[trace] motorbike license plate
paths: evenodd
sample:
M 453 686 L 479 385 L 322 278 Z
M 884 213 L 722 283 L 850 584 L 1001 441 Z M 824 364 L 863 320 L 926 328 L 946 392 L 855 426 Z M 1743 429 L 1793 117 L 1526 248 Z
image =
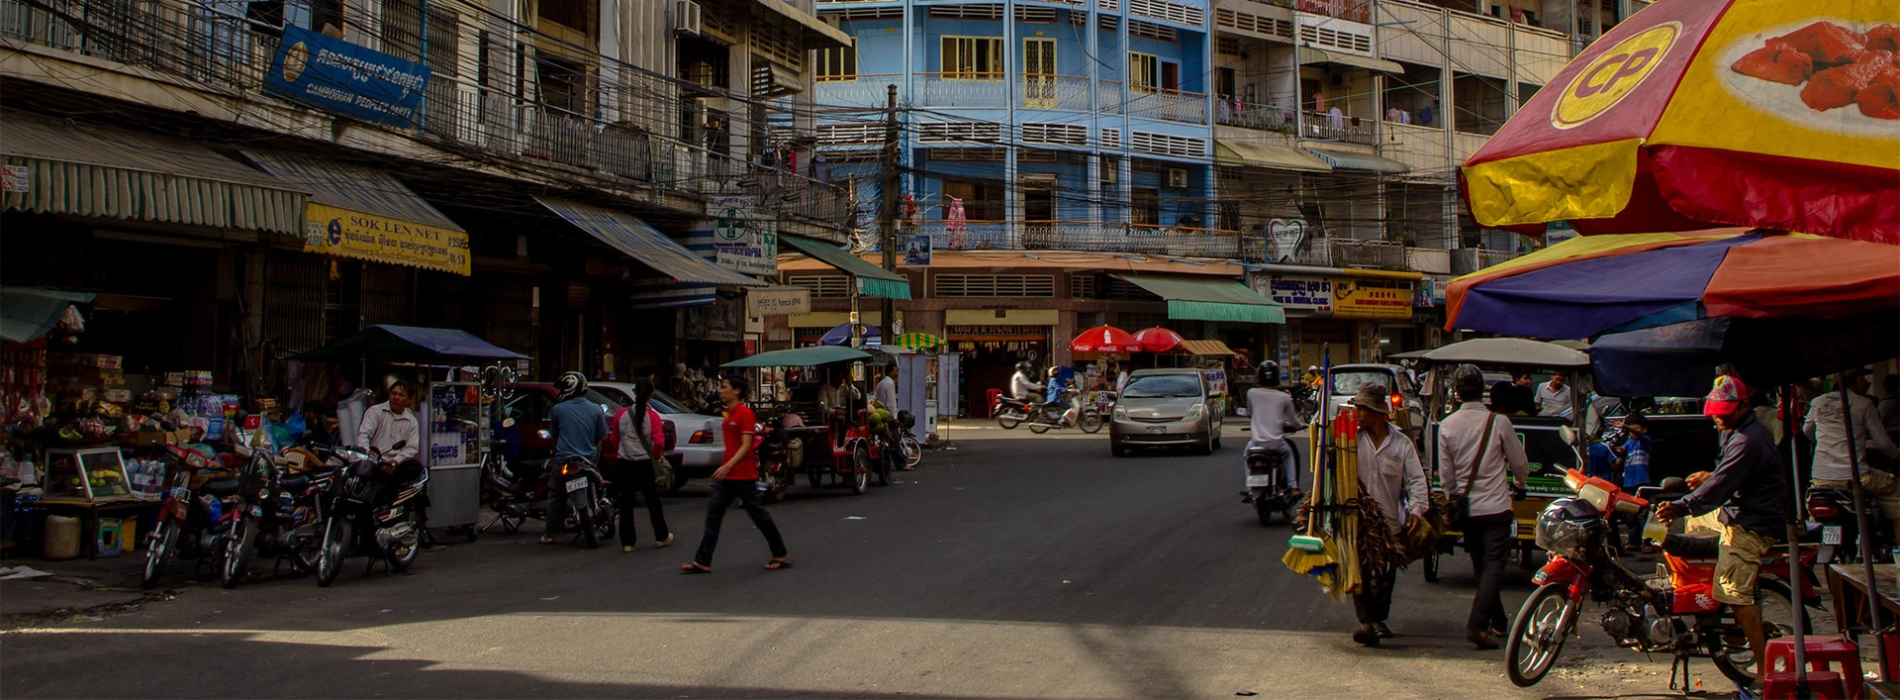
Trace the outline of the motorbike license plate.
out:
M 566 492 L 572 492 L 579 491 L 587 487 L 587 479 L 584 477 L 577 477 L 566 482 Z
M 1146 432 L 1153 434 L 1165 433 L 1167 429 L 1165 426 L 1150 426 L 1146 428 Z
M 1842 542 L 1842 527 L 1837 525 L 1829 525 L 1822 528 L 1822 544 L 1832 546 L 1839 546 Z
M 1273 474 L 1251 474 L 1246 477 L 1246 485 L 1249 489 L 1264 488 L 1270 488 L 1273 484 Z

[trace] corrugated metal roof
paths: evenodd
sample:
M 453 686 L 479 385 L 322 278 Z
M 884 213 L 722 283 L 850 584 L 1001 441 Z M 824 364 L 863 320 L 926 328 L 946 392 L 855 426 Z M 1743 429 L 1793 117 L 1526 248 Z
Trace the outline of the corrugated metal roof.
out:
M 28 167 L 28 192 L 0 193 L 0 209 L 212 226 L 301 235 L 306 193 L 195 142 L 174 137 L 102 127 L 71 125 L 22 112 L 0 112 L 0 155 L 8 164 Z
M 264 150 L 245 150 L 244 154 L 275 179 L 308 190 L 310 202 L 386 218 L 460 232 L 465 230 L 388 173 L 367 167 L 298 154 Z
M 766 283 L 719 266 L 694 253 L 651 226 L 630 215 L 585 204 L 551 198 L 536 197 L 538 201 L 551 211 L 625 255 L 648 265 L 681 283 L 747 287 L 766 287 Z

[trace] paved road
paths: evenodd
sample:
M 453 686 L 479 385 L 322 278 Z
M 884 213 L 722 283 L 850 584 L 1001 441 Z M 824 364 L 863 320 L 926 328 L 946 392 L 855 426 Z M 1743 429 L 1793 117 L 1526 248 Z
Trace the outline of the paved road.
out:
M 925 469 L 865 496 L 801 487 L 774 509 L 798 566 L 785 572 L 762 571 L 768 553 L 743 516 L 734 512 L 711 576 L 678 575 L 702 529 L 704 490 L 666 502 L 680 544 L 663 551 L 541 546 L 528 532 L 425 553 L 409 576 L 363 575 L 354 567 L 328 590 L 299 577 L 255 581 L 231 592 L 206 584 L 181 584 L 176 599 L 101 620 L 10 632 L 0 638 L 0 692 L 6 696 L 483 697 L 844 697 L 906 695 L 976 697 L 1230 697 L 1247 690 L 1269 697 L 1527 697 L 1666 693 L 1666 664 L 1599 645 L 1594 627 L 1573 643 L 1563 667 L 1533 693 L 1518 691 L 1503 677 L 1500 653 L 1472 651 L 1459 640 L 1471 588 L 1468 564 L 1452 560 L 1440 584 L 1425 584 L 1414 570 L 1402 576 L 1393 626 L 1400 636 L 1374 651 L 1351 644 L 1352 612 L 1280 564 L 1287 530 L 1261 528 L 1237 498 L 1240 433 L 1235 426 L 1216 456 L 1158 455 L 1111 459 L 1103 436 L 989 429 L 951 429 L 956 449 L 930 453 Z M 1519 583 L 1506 603 L 1515 606 L 1529 586 Z M 1703 664 L 1696 669 L 1713 686 L 1720 678 Z

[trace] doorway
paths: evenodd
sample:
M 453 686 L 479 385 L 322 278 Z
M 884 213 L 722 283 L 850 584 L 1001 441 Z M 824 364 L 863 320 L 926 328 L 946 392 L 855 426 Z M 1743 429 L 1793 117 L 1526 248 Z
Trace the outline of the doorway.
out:
M 1058 105 L 1057 93 L 1056 44 L 1055 39 L 1025 38 L 1023 45 L 1023 71 L 1024 107 L 1034 109 L 1055 109 Z

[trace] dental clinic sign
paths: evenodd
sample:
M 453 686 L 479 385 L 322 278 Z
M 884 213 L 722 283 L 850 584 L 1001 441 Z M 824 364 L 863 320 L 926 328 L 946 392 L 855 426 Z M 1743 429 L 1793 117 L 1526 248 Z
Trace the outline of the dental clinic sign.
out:
M 416 128 L 421 117 L 425 91 L 431 70 L 426 66 L 294 26 L 286 26 L 280 46 L 266 79 L 265 92 L 341 115 L 403 128 Z

